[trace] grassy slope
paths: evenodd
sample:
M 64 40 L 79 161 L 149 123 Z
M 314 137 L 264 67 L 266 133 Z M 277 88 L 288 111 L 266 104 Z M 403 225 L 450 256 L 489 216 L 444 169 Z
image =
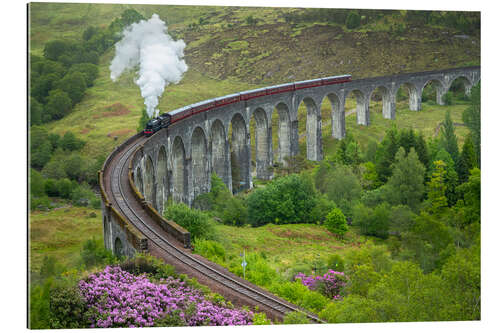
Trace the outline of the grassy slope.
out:
M 30 256 L 29 261 L 31 270 L 38 271 L 45 256 L 53 256 L 57 258 L 57 261 L 67 267 L 73 267 L 77 265 L 80 257 L 80 252 L 83 242 L 93 237 L 100 242 L 103 240 L 101 211 L 89 208 L 74 207 L 57 209 L 47 212 L 34 212 L 30 214 Z M 95 218 L 90 216 L 92 212 L 96 214 Z
M 168 22 L 170 32 L 177 38 L 182 38 L 187 42 L 186 59 L 190 68 L 180 84 L 168 87 L 160 101 L 160 110 L 170 110 L 192 102 L 260 86 L 336 73 L 351 73 L 356 77 L 361 77 L 457 66 L 472 61 L 479 63 L 479 36 L 473 36 L 468 40 L 453 38 L 453 32 L 430 28 L 394 37 L 387 32 L 387 24 L 380 22 L 351 32 L 337 25 L 311 24 L 286 25 L 279 14 L 297 9 L 160 6 L 113 4 L 85 4 L 31 3 L 30 41 L 31 53 L 42 55 L 44 42 L 59 38 L 78 39 L 85 29 L 92 25 L 105 27 L 126 8 L 135 8 L 148 18 L 155 12 Z M 135 132 L 143 102 L 138 88 L 133 82 L 133 73 L 124 74 L 115 84 L 110 80 L 108 67 L 115 50 L 110 50 L 101 58 L 99 78 L 70 115 L 59 121 L 44 125 L 49 131 L 62 134 L 69 129 L 87 142 L 83 153 L 93 156 L 109 153 L 114 146 Z M 91 209 L 69 208 L 46 213 L 31 213 L 32 266 L 37 269 L 44 254 L 55 254 L 63 263 L 74 264 L 83 241 L 91 237 L 102 239 L 100 218 L 89 219 L 85 217 Z M 401 127 L 412 126 L 430 135 L 442 119 L 447 108 L 451 110 L 453 119 L 459 123 L 463 106 L 442 107 L 425 104 L 422 112 L 412 112 L 399 105 L 395 124 Z M 381 139 L 386 128 L 391 122 L 382 118 L 376 107 L 371 106 L 372 125 L 368 127 L 355 125 L 355 115 L 347 116 L 347 129 L 364 145 L 371 139 Z M 322 105 L 324 149 L 325 153 L 332 152 L 337 142 L 330 137 L 329 104 Z M 304 237 L 315 237 L 319 227 L 309 226 L 303 228 Z M 248 26 L 244 19 L 250 15 L 260 19 L 257 28 Z M 190 30 L 186 27 L 192 23 L 198 23 L 201 16 L 207 23 L 198 29 Z M 458 139 L 463 140 L 465 128 L 457 128 Z M 305 121 L 300 121 L 300 134 L 304 133 Z M 270 232 L 264 227 L 254 232 L 265 234 Z M 353 109 L 354 103 L 349 100 L 345 110 Z M 236 236 L 238 231 L 223 230 Z M 289 226 L 294 230 L 302 226 Z
M 269 224 L 258 228 L 246 227 L 236 227 L 218 224 L 216 228 L 219 235 L 225 235 L 221 241 L 226 249 L 228 258 L 238 257 L 244 250 L 248 253 L 253 252 L 264 253 L 268 260 L 269 265 L 281 273 L 285 273 L 291 269 L 298 267 L 310 267 L 315 260 L 327 261 L 329 255 L 336 254 L 341 254 L 359 247 L 367 238 L 359 235 L 353 231 L 348 231 L 343 240 L 339 240 L 322 226 L 307 224 L 301 224 L 279 225 Z

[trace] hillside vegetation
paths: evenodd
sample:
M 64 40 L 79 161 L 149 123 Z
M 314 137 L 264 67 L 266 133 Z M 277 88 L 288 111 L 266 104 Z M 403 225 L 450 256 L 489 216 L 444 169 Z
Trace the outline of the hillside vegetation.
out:
M 470 64 L 479 64 L 480 50 L 479 32 L 474 23 L 467 27 L 467 35 L 450 24 L 436 24 L 428 17 L 429 23 L 422 25 L 417 17 L 409 22 L 410 12 L 400 11 L 361 11 L 359 27 L 348 29 L 345 24 L 346 13 L 333 10 L 327 11 L 328 15 L 319 15 L 317 10 L 285 8 L 263 8 L 102 4 L 52 4 L 32 3 L 30 13 L 30 52 L 42 57 L 45 43 L 57 39 L 73 41 L 79 39 L 88 27 L 105 28 L 127 9 L 134 9 L 148 19 L 154 12 L 167 22 L 169 32 L 175 39 L 182 38 L 187 44 L 185 55 L 189 69 L 180 84 L 167 86 L 158 109 L 165 111 L 205 99 L 260 86 L 350 72 L 354 78 L 455 67 Z M 70 130 L 86 141 L 83 153 L 94 157 L 111 151 L 113 147 L 135 132 L 143 104 L 139 89 L 133 82 L 134 72 L 123 76 L 114 84 L 109 77 L 109 65 L 114 55 L 114 48 L 110 47 L 98 60 L 99 73 L 94 85 L 87 90 L 81 102 L 76 105 L 70 115 L 45 125 L 49 131 L 61 134 Z M 469 14 L 471 22 L 477 22 L 477 15 Z

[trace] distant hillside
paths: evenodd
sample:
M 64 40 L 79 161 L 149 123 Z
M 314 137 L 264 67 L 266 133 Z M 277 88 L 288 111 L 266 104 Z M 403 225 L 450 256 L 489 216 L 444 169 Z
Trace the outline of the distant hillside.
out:
M 268 8 L 95 4 L 31 3 L 30 16 L 30 45 L 32 54 L 43 55 L 44 43 L 56 39 L 78 39 L 89 26 L 106 27 L 126 9 L 133 8 L 146 17 L 156 13 L 169 24 L 169 32 L 175 39 L 182 38 L 186 43 L 185 56 L 189 69 L 182 81 L 167 88 L 160 101 L 159 109 L 165 111 L 208 98 L 265 85 L 349 72 L 356 78 L 407 72 L 447 68 L 480 63 L 480 32 L 477 28 L 479 13 L 469 13 L 457 15 L 436 12 L 378 11 L 356 11 L 354 17 L 358 16 L 357 28 L 347 29 L 346 22 L 352 11 L 284 8 Z M 135 132 L 143 103 L 138 87 L 133 82 L 134 72 L 124 75 L 114 84 L 109 77 L 109 64 L 114 55 L 113 47 L 100 58 L 99 74 L 94 86 L 88 89 L 82 101 L 76 105 L 72 113 L 60 120 L 44 125 L 49 131 L 62 134 L 69 129 L 87 142 L 83 153 L 94 156 L 111 151 L 114 146 Z

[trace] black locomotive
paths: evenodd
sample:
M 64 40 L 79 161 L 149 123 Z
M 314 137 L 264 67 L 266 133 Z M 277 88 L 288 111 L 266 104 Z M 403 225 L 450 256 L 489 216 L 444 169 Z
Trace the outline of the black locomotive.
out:
M 144 134 L 147 136 L 151 136 L 152 135 L 159 130 L 163 128 L 167 128 L 170 124 L 171 122 L 171 118 L 170 114 L 166 113 L 165 113 L 157 117 L 152 119 L 148 121 L 144 130 Z

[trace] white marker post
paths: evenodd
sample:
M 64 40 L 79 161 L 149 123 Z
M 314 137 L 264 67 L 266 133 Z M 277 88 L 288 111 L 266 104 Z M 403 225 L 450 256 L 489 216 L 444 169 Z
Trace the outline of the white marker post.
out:
M 245 269 L 247 265 L 247 263 L 245 259 L 245 251 L 244 249 L 243 257 L 243 261 L 241 265 L 242 265 L 243 269 L 244 279 L 246 279 L 245 273 Z

